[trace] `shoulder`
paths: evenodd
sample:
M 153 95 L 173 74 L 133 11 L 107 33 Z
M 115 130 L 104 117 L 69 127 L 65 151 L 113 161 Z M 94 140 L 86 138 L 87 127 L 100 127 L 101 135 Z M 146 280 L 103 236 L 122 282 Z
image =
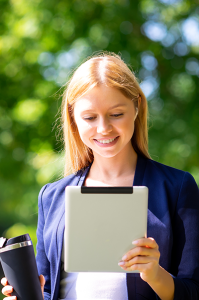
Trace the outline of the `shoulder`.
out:
M 185 178 L 192 181 L 195 181 L 192 175 L 188 172 L 168 166 L 164 164 L 157 162 L 153 160 L 147 159 L 147 166 L 148 172 L 149 172 L 155 176 L 159 176 L 159 179 L 164 180 L 168 180 L 172 182 L 173 181 L 178 182 L 182 182 Z
M 45 185 L 47 189 L 48 192 L 54 192 L 61 189 L 65 188 L 68 185 L 76 185 L 78 183 L 79 179 L 81 176 L 83 172 L 83 170 L 81 170 L 76 173 L 72 174 L 71 174 L 61 179 L 51 183 L 49 183 Z
M 193 190 L 197 193 L 198 193 L 198 187 L 192 175 L 188 172 L 177 169 L 163 164 L 149 159 L 147 159 L 146 169 L 145 174 L 147 178 L 151 178 L 154 182 L 164 187 L 167 191 L 178 192 L 179 195 L 182 191 L 186 190 L 187 192 Z
M 157 211 L 162 213 L 164 216 L 165 210 L 169 210 L 171 216 L 173 216 L 174 212 L 186 207 L 187 208 L 199 210 L 199 190 L 197 185 L 192 175 L 188 172 L 177 169 L 163 164 L 149 159 L 145 159 L 145 170 L 144 174 L 143 185 L 146 185 L 149 189 L 149 202 L 150 210 L 156 215 Z
M 59 202 L 65 192 L 65 188 L 69 185 L 74 186 L 78 185 L 80 179 L 84 171 L 84 169 L 81 170 L 74 174 L 71 174 L 57 181 L 50 183 L 47 184 L 42 187 L 39 194 L 38 203 L 39 207 L 42 206 L 43 208 L 43 210 L 48 209 L 53 201 Z

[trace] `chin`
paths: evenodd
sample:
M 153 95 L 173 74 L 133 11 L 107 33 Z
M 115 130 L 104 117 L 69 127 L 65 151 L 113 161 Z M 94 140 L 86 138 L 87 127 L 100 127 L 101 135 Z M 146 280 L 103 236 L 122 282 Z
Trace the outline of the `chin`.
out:
M 94 156 L 95 154 L 104 158 L 112 158 L 118 155 L 119 153 L 120 152 L 110 153 L 103 153 L 96 151 L 95 151 L 92 149 Z

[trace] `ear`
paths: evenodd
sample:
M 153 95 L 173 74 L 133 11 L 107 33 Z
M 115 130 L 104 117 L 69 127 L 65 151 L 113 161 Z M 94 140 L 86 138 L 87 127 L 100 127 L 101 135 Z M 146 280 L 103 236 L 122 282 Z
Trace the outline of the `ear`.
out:
M 134 122 L 136 120 L 138 113 L 138 108 L 137 107 L 135 108 L 136 112 L 136 113 L 134 118 Z
M 138 102 L 138 110 L 139 110 L 141 103 L 141 95 L 139 95 Z

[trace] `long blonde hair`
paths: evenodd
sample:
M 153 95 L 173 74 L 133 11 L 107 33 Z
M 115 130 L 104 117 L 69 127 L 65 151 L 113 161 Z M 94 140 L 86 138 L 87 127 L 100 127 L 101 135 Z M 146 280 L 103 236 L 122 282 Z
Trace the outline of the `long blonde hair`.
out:
M 93 151 L 83 143 L 79 135 L 78 129 L 75 122 L 73 113 L 75 102 L 90 90 L 97 86 L 104 85 L 115 88 L 128 98 L 134 101 L 136 108 L 138 105 L 138 99 L 141 98 L 138 115 L 135 121 L 135 126 L 134 133 L 131 140 L 134 150 L 139 154 L 147 158 L 151 158 L 148 152 L 148 138 L 147 115 L 147 101 L 145 96 L 140 87 L 134 74 L 123 61 L 120 56 L 113 53 L 107 53 L 107 52 L 92 56 L 86 61 L 76 70 L 68 83 L 63 95 L 62 108 L 62 117 L 63 135 L 65 146 L 66 157 L 65 164 L 65 176 L 71 171 L 74 173 L 87 166 L 93 161 Z

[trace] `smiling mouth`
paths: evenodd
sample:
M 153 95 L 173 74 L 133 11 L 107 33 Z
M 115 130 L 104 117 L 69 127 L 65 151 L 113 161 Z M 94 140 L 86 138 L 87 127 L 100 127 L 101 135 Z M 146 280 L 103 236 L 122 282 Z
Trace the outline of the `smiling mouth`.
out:
M 108 139 L 104 140 L 106 139 L 103 140 L 93 139 L 100 143 L 103 144 L 107 144 L 111 143 L 116 139 L 119 137 L 116 137 L 112 139 Z

